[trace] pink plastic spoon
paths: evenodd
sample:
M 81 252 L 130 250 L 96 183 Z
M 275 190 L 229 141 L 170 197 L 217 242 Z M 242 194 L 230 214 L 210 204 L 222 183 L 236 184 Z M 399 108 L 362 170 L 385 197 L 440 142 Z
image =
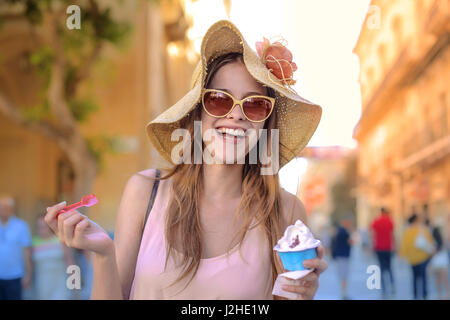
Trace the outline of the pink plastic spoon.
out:
M 82 201 L 66 206 L 57 213 L 56 218 L 62 213 L 77 209 L 77 208 L 84 207 L 90 207 L 98 203 L 98 200 L 94 194 L 89 194 L 91 195 L 83 196 L 81 200 Z

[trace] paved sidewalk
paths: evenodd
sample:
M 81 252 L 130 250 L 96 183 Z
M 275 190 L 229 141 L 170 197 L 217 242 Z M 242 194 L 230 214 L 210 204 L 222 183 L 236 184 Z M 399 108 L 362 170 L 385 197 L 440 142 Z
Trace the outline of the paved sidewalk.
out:
M 399 258 L 395 255 L 392 260 L 392 264 L 396 289 L 396 294 L 385 298 L 382 298 L 381 289 L 368 289 L 367 284 L 367 280 L 371 273 L 367 273 L 368 266 L 373 265 L 377 265 L 377 261 L 375 255 L 367 252 L 364 252 L 360 246 L 354 246 L 351 253 L 348 286 L 347 292 L 350 299 L 357 300 L 370 300 L 389 299 L 398 300 L 396 299 L 406 300 L 413 299 L 412 286 L 412 278 L 411 269 L 407 262 Z M 314 299 L 323 300 L 340 300 L 340 286 L 335 265 L 331 257 L 327 256 L 325 259 L 330 267 L 320 276 L 319 288 Z M 428 280 L 428 285 L 429 299 L 437 299 L 437 295 L 433 276 L 429 273 Z

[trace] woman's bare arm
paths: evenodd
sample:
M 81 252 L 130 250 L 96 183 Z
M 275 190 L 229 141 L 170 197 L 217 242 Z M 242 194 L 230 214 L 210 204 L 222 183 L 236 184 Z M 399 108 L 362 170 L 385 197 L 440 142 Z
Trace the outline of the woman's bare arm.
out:
M 154 179 L 155 170 L 147 170 L 133 175 L 127 182 L 121 200 L 116 223 L 116 236 L 114 242 L 104 229 L 77 210 L 73 210 L 57 215 L 60 210 L 66 205 L 65 201 L 48 208 L 44 219 L 62 243 L 69 247 L 92 252 L 92 258 L 94 270 L 94 278 L 91 299 L 128 299 L 135 269 L 146 209 Z
M 93 284 L 91 296 L 91 300 L 120 300 L 124 299 L 121 288 L 119 278 L 114 247 L 112 244 L 111 250 L 108 254 L 104 255 L 93 254 Z
M 115 253 L 117 262 L 118 274 L 120 281 L 123 299 L 129 299 L 129 296 L 135 271 L 138 253 L 140 245 L 144 220 L 147 207 L 154 181 L 156 170 L 150 169 L 135 174 L 129 179 L 124 190 L 120 204 L 116 221 L 114 240 Z
M 94 253 L 94 281 L 91 299 L 122 299 L 122 295 L 115 261 L 114 244 L 112 240 L 105 230 L 77 210 L 73 210 L 59 214 L 56 218 L 59 211 L 66 205 L 66 201 L 48 208 L 44 219 L 63 244 L 71 248 L 76 248 L 82 250 L 86 250 Z

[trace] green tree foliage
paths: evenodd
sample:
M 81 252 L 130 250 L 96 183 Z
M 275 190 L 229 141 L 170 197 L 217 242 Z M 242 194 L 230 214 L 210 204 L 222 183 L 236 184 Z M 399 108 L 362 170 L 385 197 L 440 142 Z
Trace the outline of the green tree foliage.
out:
M 66 102 L 74 118 L 78 123 L 82 123 L 89 119 L 90 115 L 99 110 L 100 107 L 93 96 L 79 93 L 77 89 L 82 82 L 88 80 L 95 63 L 101 55 L 102 48 L 107 44 L 117 47 L 126 46 L 131 30 L 130 24 L 125 21 L 119 21 L 113 15 L 111 8 L 104 6 L 110 4 L 107 0 L 100 6 L 96 0 L 77 1 L 71 0 L 2 0 L 15 12 L 22 11 L 19 15 L 33 27 L 43 26 L 47 18 L 56 12 L 62 13 L 58 21 L 58 37 L 61 41 L 65 63 L 64 88 Z M 57 57 L 57 53 L 51 42 L 42 37 L 33 51 L 28 55 L 30 64 L 35 70 L 42 82 L 39 102 L 31 106 L 21 106 L 20 111 L 23 117 L 28 121 L 46 121 L 52 119 L 51 109 L 47 97 L 47 93 L 51 79 L 51 71 Z M 100 164 L 104 158 L 103 153 L 113 152 L 112 144 L 118 138 L 105 134 L 94 137 L 86 137 L 87 144 Z M 69 15 L 65 12 L 67 7 L 74 4 L 79 5 L 81 14 L 81 28 L 70 30 L 66 27 L 66 20 Z M 0 27 L 4 26 L 7 18 L 0 14 Z

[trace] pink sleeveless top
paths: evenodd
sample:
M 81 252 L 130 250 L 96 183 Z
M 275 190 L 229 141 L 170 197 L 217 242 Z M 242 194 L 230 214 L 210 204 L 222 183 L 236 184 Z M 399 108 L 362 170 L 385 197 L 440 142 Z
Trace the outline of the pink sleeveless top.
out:
M 241 248 L 242 258 L 237 245 L 227 254 L 201 260 L 198 270 L 190 284 L 184 289 L 192 274 L 188 276 L 174 285 L 173 283 L 181 273 L 181 266 L 176 266 L 174 258 L 169 257 L 166 271 L 164 269 L 166 254 L 166 244 L 164 232 L 165 211 L 168 205 L 168 180 L 161 180 L 154 204 L 147 221 L 138 255 L 134 278 L 130 294 L 130 299 L 225 299 L 233 300 L 246 299 L 273 299 L 272 292 L 272 268 L 270 260 L 271 252 L 268 247 L 268 243 L 261 225 L 246 232 Z M 181 258 L 181 253 L 176 252 L 176 259 Z

